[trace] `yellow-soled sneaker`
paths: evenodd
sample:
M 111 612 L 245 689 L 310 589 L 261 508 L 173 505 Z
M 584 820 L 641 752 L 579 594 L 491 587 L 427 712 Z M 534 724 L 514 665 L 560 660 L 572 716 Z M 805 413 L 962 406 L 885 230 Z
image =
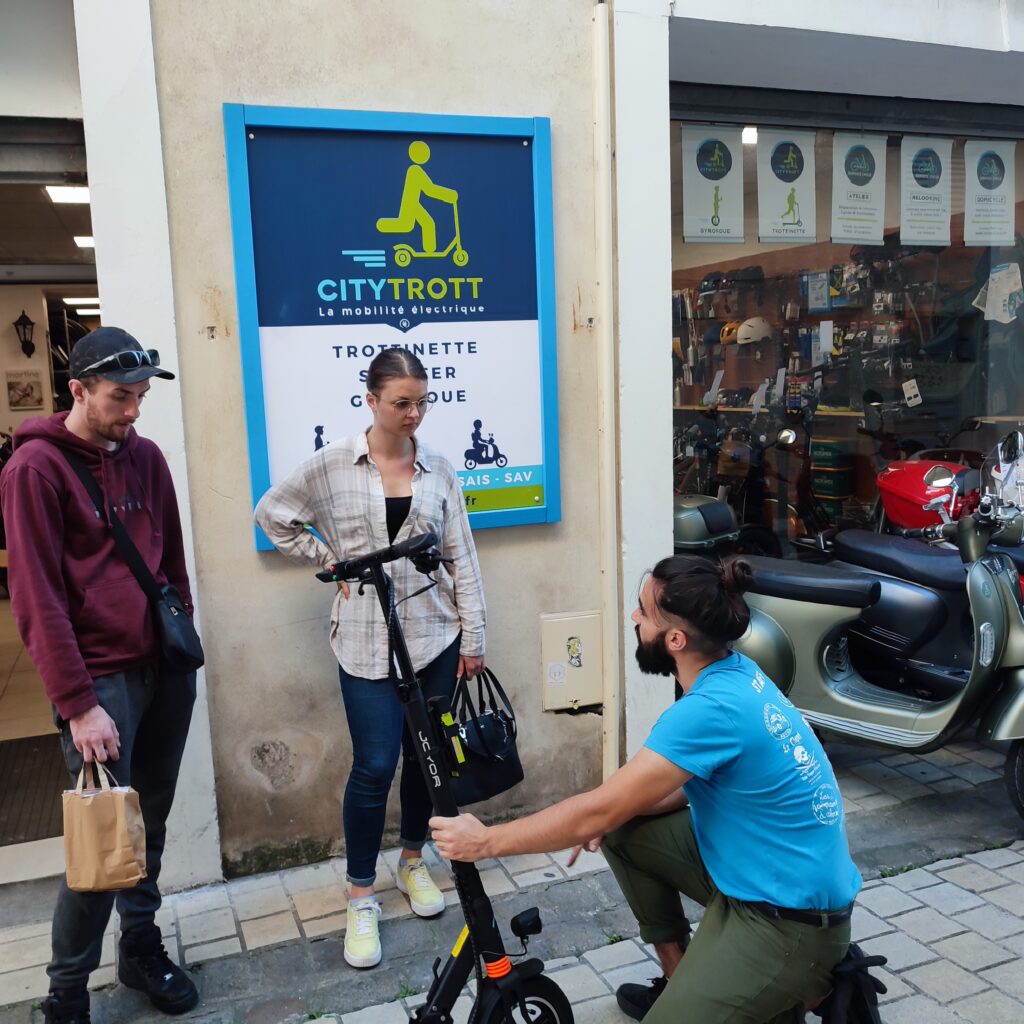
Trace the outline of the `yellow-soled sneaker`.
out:
M 409 897 L 411 908 L 416 915 L 423 917 L 431 917 L 441 913 L 445 908 L 445 901 L 443 895 L 431 877 L 427 866 L 421 858 L 415 858 L 399 864 L 396 881 L 398 889 Z
M 381 906 L 373 896 L 368 896 L 349 901 L 347 907 L 347 920 L 344 947 L 344 958 L 349 965 L 359 968 L 375 967 L 380 962 L 382 955 L 378 923 L 381 912 Z

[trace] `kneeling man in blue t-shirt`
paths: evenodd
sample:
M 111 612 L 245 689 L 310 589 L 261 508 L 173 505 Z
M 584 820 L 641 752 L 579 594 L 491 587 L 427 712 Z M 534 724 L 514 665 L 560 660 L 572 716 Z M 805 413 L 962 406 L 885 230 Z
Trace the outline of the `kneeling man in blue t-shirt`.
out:
M 434 838 L 443 857 L 468 862 L 497 856 L 556 851 L 576 844 L 570 864 L 582 849 L 602 848 L 638 921 L 641 938 L 654 944 L 665 974 L 648 986 L 627 983 L 617 991 L 619 1005 L 629 1016 L 654 1024 L 719 1024 L 726 1021 L 766 1024 L 804 1021 L 804 1006 L 817 1004 L 831 989 L 831 970 L 844 957 L 850 938 L 850 913 L 862 880 L 849 855 L 839 788 L 823 748 L 801 714 L 751 660 L 729 648 L 746 630 L 750 613 L 741 595 L 751 580 L 749 567 L 740 560 L 721 564 L 688 555 L 661 560 L 644 582 L 634 618 L 638 640 L 636 657 L 643 672 L 676 677 L 684 695 L 662 714 L 639 753 L 599 787 L 517 821 L 486 827 L 470 814 L 430 819 Z M 693 940 L 680 892 L 706 907 Z

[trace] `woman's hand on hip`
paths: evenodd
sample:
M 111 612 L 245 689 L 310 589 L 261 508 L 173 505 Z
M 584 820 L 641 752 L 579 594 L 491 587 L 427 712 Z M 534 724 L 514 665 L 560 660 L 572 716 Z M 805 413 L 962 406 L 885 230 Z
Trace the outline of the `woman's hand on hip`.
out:
M 457 678 L 461 678 L 465 676 L 472 678 L 476 676 L 483 670 L 485 662 L 483 656 L 470 656 L 460 655 L 458 661 Z
M 337 590 L 342 593 L 345 599 L 348 600 L 350 595 L 350 589 L 348 584 L 345 580 L 337 582 Z

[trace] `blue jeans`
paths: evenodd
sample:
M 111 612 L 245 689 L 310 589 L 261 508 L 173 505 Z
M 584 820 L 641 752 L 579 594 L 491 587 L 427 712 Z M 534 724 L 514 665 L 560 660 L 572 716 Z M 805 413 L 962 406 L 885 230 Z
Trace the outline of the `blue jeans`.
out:
M 345 790 L 342 817 L 347 856 L 347 876 L 350 884 L 368 887 L 375 882 L 377 860 L 384 831 L 387 801 L 401 750 L 403 762 L 400 790 L 400 842 L 406 849 L 419 850 L 425 842 L 432 805 L 405 721 L 402 706 L 392 684 L 387 679 L 373 680 L 352 676 L 339 666 L 340 685 L 353 747 L 353 764 Z M 425 698 L 451 696 L 456 682 L 460 637 L 417 674 Z

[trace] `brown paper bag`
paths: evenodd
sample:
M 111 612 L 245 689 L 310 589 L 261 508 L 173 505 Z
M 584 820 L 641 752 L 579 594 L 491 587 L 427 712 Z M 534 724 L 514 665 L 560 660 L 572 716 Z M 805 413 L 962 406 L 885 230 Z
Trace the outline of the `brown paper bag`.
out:
M 146 840 L 138 793 L 130 787 L 119 787 L 104 765 L 96 763 L 95 767 L 99 780 L 98 789 L 90 772 L 91 787 L 84 788 L 89 764 L 85 764 L 78 777 L 76 788 L 63 792 L 64 840 L 67 884 L 71 890 L 79 892 L 99 892 L 132 888 L 146 877 Z

